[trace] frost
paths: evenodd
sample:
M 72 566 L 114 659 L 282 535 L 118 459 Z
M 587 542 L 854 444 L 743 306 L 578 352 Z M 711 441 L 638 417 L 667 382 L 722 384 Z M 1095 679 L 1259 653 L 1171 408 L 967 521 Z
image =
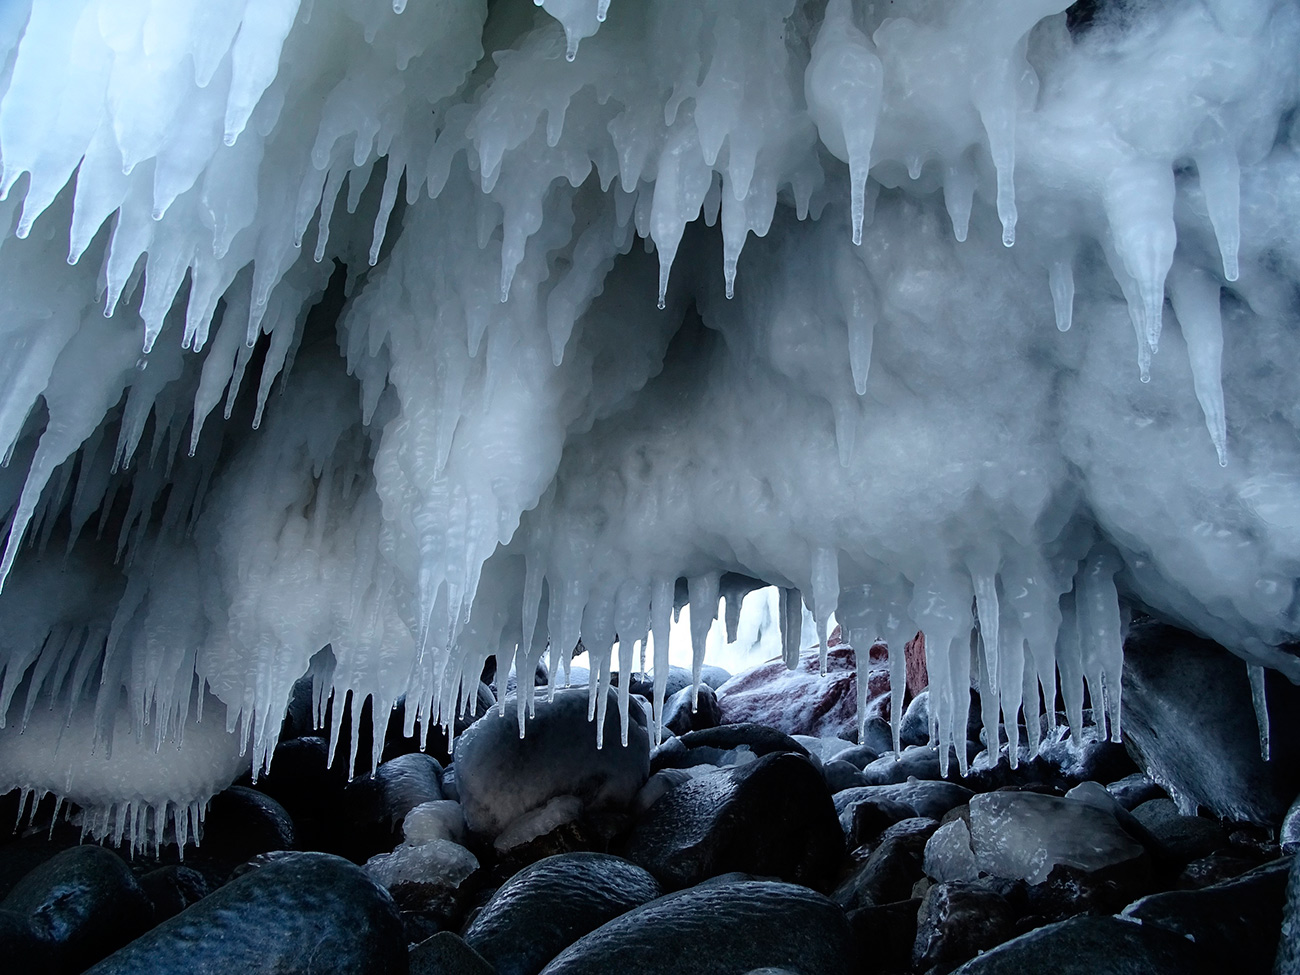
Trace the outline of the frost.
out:
M 1119 739 L 1122 602 L 1135 600 L 1293 678 L 1300 534 L 1295 311 L 1299 8 L 1267 1 L 1135 5 L 1071 30 L 1064 0 L 865 3 L 841 0 L 456 0 L 227 3 L 18 0 L 0 10 L 0 495 L 7 532 L 0 570 L 0 720 L 6 729 L 63 726 L 90 751 L 126 737 L 152 748 L 187 722 L 194 687 L 216 698 L 199 738 L 223 719 L 231 740 L 213 751 L 202 781 L 170 796 L 187 809 L 221 787 L 227 750 L 265 769 L 292 683 L 312 666 L 319 699 L 370 696 L 380 722 L 405 695 L 407 730 L 447 721 L 473 697 L 487 655 L 523 674 L 548 655 L 551 688 L 522 688 L 509 721 L 519 725 L 567 679 L 574 649 L 587 649 L 592 718 L 612 707 L 603 689 L 650 647 L 662 682 L 673 613 L 689 603 L 699 667 L 721 596 L 726 627 L 797 666 L 805 603 L 823 645 L 833 615 L 855 646 L 900 645 L 922 629 L 942 762 L 965 770 L 966 686 L 977 681 L 1013 737 L 1019 709 L 1036 747 L 1039 703 L 1061 692 L 1077 731 L 1086 691 Z M 3 751 L 0 780 L 68 796 L 69 756 L 31 767 Z M 134 772 L 80 800 L 94 824 L 136 807 Z M 636 724 L 624 686 L 607 740 L 616 749 Z M 748 619 L 740 604 L 761 583 L 780 591 Z

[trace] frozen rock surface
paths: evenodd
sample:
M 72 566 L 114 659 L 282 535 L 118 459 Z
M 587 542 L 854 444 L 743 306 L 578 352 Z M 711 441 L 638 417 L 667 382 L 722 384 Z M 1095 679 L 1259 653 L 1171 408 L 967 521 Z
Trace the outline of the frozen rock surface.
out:
M 965 820 L 958 818 L 941 826 L 926 843 L 924 854 L 924 869 L 927 876 L 938 883 L 973 880 L 979 876 L 980 869 L 972 848 L 970 830 Z
M 740 882 L 698 887 L 654 900 L 608 923 L 573 944 L 543 969 L 543 975 L 606 975 L 612 957 L 625 975 L 745 975 L 756 968 L 773 967 L 835 975 L 851 975 L 855 952 L 849 928 L 841 909 L 824 897 L 799 886 L 769 882 Z
M 1003 792 L 978 795 L 970 800 L 970 835 L 978 869 L 997 877 L 1025 880 L 1032 884 L 1043 884 L 1057 864 L 1092 873 L 1142 856 L 1145 849 L 1119 826 L 1113 815 L 1082 802 L 1026 792 Z
M 925 687 L 942 763 L 966 771 L 971 679 L 984 688 L 985 722 L 1036 735 L 1038 702 L 1063 698 L 1076 732 L 1085 695 L 1106 738 L 1123 739 L 1121 604 L 1138 603 L 1228 647 L 1250 665 L 1300 679 L 1296 566 L 1300 561 L 1300 331 L 1295 330 L 1300 206 L 1300 5 L 1267 0 L 1090 4 L 1086 19 L 1066 0 L 857 3 L 846 0 L 269 0 L 255 3 L 11 0 L 0 9 L 0 664 L 0 788 L 56 793 L 81 805 L 92 831 L 146 843 L 193 829 L 203 804 L 241 773 L 266 771 L 294 683 L 311 670 L 318 718 L 332 695 L 329 755 L 339 750 L 345 697 L 371 702 L 369 771 L 400 699 L 403 737 L 474 716 L 484 661 L 527 675 L 547 656 L 549 688 L 519 688 L 512 723 L 569 680 L 580 647 L 599 709 L 621 711 L 617 738 L 641 722 L 603 692 L 653 646 L 657 742 L 672 613 L 689 604 L 693 677 L 724 638 L 835 691 L 752 705 L 838 734 L 885 708 L 880 675 L 859 658 L 858 686 L 827 638 L 833 617 L 849 645 L 889 647 L 890 717 Z M 802 660 L 805 608 L 819 652 Z
M 606 729 L 603 747 L 598 746 L 588 714 L 588 690 L 574 688 L 558 692 L 552 702 L 539 701 L 526 737 L 521 738 L 517 724 L 494 713 L 474 724 L 458 741 L 455 764 L 457 787 L 468 827 L 472 832 L 495 839 L 512 821 L 562 795 L 577 796 L 588 810 L 628 806 L 649 775 L 649 734 L 640 711 L 631 711 L 632 722 L 627 745 L 620 744 L 614 707 L 616 691 L 607 691 L 608 710 L 601 715 Z M 504 701 L 507 714 L 513 710 L 513 700 Z
M 465 931 L 466 942 L 490 962 L 497 975 L 536 975 L 552 959 L 579 938 L 632 909 L 661 896 L 659 884 L 647 871 L 615 856 L 583 852 L 547 857 L 519 871 L 498 889 Z

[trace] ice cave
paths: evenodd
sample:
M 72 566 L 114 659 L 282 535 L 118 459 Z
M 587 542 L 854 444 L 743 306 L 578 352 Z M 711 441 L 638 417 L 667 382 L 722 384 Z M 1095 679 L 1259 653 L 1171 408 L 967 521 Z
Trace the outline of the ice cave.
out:
M 899 754 L 910 665 L 927 675 L 929 748 L 955 784 L 982 763 L 965 748 L 970 725 L 1016 760 L 1055 735 L 1125 741 L 1125 636 L 1133 619 L 1155 619 L 1225 648 L 1267 752 L 1269 691 L 1300 680 L 1300 197 L 1300 1 L 1272 0 L 0 0 L 0 788 L 29 820 L 42 801 L 88 836 L 141 850 L 194 841 L 214 794 L 273 774 L 288 705 L 306 674 L 312 722 L 354 773 L 379 766 L 386 736 L 437 737 L 473 715 L 485 664 L 501 678 L 500 726 L 526 737 L 539 708 L 579 695 L 599 754 L 667 741 L 670 632 L 693 647 L 695 695 L 712 645 L 760 645 L 794 671 L 815 646 L 810 682 L 854 646 L 858 701 L 850 739 L 864 741 L 869 669 L 895 690 L 881 711 Z M 991 799 L 941 836 L 967 854 L 1003 812 Z M 505 674 L 546 677 L 504 699 Z M 1185 816 L 1197 804 L 1164 782 Z

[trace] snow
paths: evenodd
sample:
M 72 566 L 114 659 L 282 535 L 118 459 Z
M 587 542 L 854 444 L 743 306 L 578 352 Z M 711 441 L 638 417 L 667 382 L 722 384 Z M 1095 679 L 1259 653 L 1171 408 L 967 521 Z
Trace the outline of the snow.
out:
M 524 672 L 548 652 L 552 687 L 518 696 L 516 723 L 562 684 L 579 638 L 590 654 L 590 699 L 603 713 L 608 675 L 649 649 L 663 674 L 674 610 L 689 604 L 693 665 L 704 659 L 714 616 L 769 658 L 798 663 L 805 609 L 823 644 L 833 616 L 856 647 L 924 635 L 938 744 L 965 769 L 966 685 L 985 670 L 992 717 L 1062 692 L 1077 725 L 1086 688 L 1119 739 L 1122 606 L 1134 600 L 1294 678 L 1300 545 L 1295 299 L 1299 7 L 1270 0 L 1134 5 L 1071 34 L 1063 1 L 551 0 L 329 0 L 244 3 L 19 0 L 0 9 L 0 504 L 9 531 L 0 565 L 0 720 L 7 729 L 49 719 L 103 746 L 116 711 L 139 743 L 184 724 L 194 682 L 223 704 L 230 748 L 260 772 L 269 761 L 289 688 L 327 644 L 333 656 L 313 672 L 320 694 L 371 696 L 379 722 L 405 694 L 407 733 L 453 714 L 491 653 Z M 27 765 L 3 752 L 0 781 L 67 795 L 72 758 Z M 102 822 L 138 794 L 133 774 L 81 801 Z M 172 798 L 200 804 L 226 773 L 215 746 L 201 786 Z M 35 700 L 55 699 L 60 717 L 33 717 Z M 634 724 L 623 692 L 618 737 Z M 748 612 L 745 593 L 774 585 Z

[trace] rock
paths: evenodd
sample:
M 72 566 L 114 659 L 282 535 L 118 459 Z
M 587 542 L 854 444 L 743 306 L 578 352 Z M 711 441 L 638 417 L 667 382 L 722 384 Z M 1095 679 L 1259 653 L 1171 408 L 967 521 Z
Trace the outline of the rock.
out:
M 684 687 L 666 702 L 664 712 L 664 727 L 675 735 L 682 735 L 692 731 L 714 728 L 721 723 L 721 713 L 714 690 L 708 684 L 701 684 L 694 708 L 692 700 L 694 687 Z
M 296 849 L 298 841 L 294 823 L 286 809 L 271 796 L 255 789 L 239 786 L 232 786 L 212 798 L 202 831 L 202 850 L 207 855 L 234 863 L 239 863 L 265 852 Z
M 858 747 L 873 750 L 877 757 L 885 752 L 893 750 L 893 743 L 892 730 L 888 720 L 882 716 L 872 715 L 866 722 Z
M 1166 797 L 1147 801 L 1134 809 L 1131 813 L 1155 839 L 1162 855 L 1168 861 L 1182 865 L 1213 853 L 1227 845 L 1227 835 L 1218 823 L 1202 817 L 1181 815 L 1173 801 Z
M 535 715 L 528 723 L 526 736 L 521 739 L 513 720 L 479 721 L 462 735 L 456 751 L 456 784 L 468 827 L 474 833 L 494 839 L 511 821 L 561 795 L 573 795 L 582 800 L 585 810 L 592 811 L 628 806 L 649 775 L 649 736 L 644 715 L 638 707 L 629 710 L 629 745 L 621 746 L 616 691 L 610 688 L 604 727 L 604 748 L 597 748 L 594 725 L 587 720 L 588 695 L 585 689 L 558 690 L 553 701 L 537 700 Z M 503 703 L 507 712 L 513 712 L 514 702 L 509 698 Z
M 0 952 L 5 960 L 7 969 L 25 975 L 61 975 L 53 946 L 36 932 L 27 918 L 9 911 L 0 910 Z
M 431 756 L 417 752 L 398 756 L 378 766 L 373 775 L 357 778 L 347 786 L 342 807 L 345 824 L 341 831 L 344 841 L 337 851 L 356 861 L 364 861 L 378 853 L 391 850 L 402 838 L 401 827 L 408 813 L 421 804 L 443 800 L 440 779 L 442 772 L 441 764 Z
M 1300 865 L 1300 861 L 1293 856 L 1286 885 L 1279 939 L 1273 970 L 1274 975 L 1293 975 L 1300 970 Z
M 881 785 L 901 783 L 913 778 L 924 780 L 940 780 L 945 778 L 940 771 L 940 756 L 938 751 L 925 745 L 908 746 L 899 754 L 887 752 L 861 770 L 869 785 Z M 956 760 L 951 760 L 948 779 L 958 779 Z M 973 759 L 976 751 L 972 747 L 967 757 Z
M 970 790 L 956 784 L 943 781 L 927 781 L 913 780 L 903 783 L 861 787 L 841 791 L 834 796 L 834 802 L 842 827 L 847 834 L 852 830 L 853 808 L 858 802 L 883 800 L 900 803 L 911 808 L 914 815 L 927 818 L 940 819 L 950 810 L 969 802 L 973 794 Z
M 1174 886 L 1180 890 L 1198 890 L 1232 880 L 1260 865 L 1257 860 L 1252 860 L 1226 853 L 1215 853 L 1189 863 L 1174 881 Z
M 778 730 L 757 724 L 746 723 L 723 725 L 710 729 L 691 732 L 679 738 L 668 739 L 651 754 L 650 769 L 652 773 L 669 768 L 688 768 L 703 764 L 719 766 L 733 765 L 772 753 L 790 752 L 810 757 L 810 752 L 792 737 Z
M 1267 673 L 1268 714 L 1272 728 L 1272 761 L 1261 760 L 1257 727 L 1245 664 L 1218 645 L 1168 626 L 1151 622 L 1133 625 L 1125 642 L 1123 682 L 1124 741 L 1140 767 L 1190 811 L 1199 803 L 1221 818 L 1276 826 L 1300 787 L 1300 730 L 1295 726 L 1300 712 L 1300 691 L 1271 671 Z
M 913 967 L 922 972 L 946 972 L 978 954 L 1006 941 L 1014 935 L 1017 916 L 1011 904 L 1000 893 L 986 885 L 971 881 L 938 882 L 926 892 L 918 912 L 917 931 L 912 956 Z
M 717 666 L 705 664 L 701 670 L 701 681 L 716 690 L 731 680 L 733 676 L 729 671 Z
M 525 813 L 506 826 L 493 842 L 494 847 L 500 854 L 519 847 L 551 832 L 564 825 L 576 822 L 582 814 L 583 806 L 581 800 L 571 795 L 553 797 L 543 806 Z
M 408 956 L 409 962 L 409 975 L 501 975 L 484 958 L 463 940 L 452 932 L 440 932 L 410 948 Z
M 668 889 L 680 889 L 720 873 L 736 870 L 788 880 L 821 890 L 827 885 L 844 851 L 842 834 L 837 827 L 834 803 L 822 777 L 807 757 L 779 752 L 738 767 L 716 771 L 684 783 L 662 797 L 637 820 L 625 849 L 629 859 L 650 871 Z
M 1025 880 L 1032 884 L 1042 884 L 1058 864 L 1089 873 L 1143 858 L 1145 849 L 1123 830 L 1113 816 L 1083 802 L 1026 792 L 1000 792 L 978 795 L 970 800 L 970 830 L 973 850 L 980 870 L 999 877 Z
M 377 855 L 366 861 L 365 870 L 368 877 L 388 891 L 399 908 L 408 911 L 417 911 L 446 925 L 461 916 L 466 892 L 463 888 L 464 882 L 479 869 L 478 860 L 463 846 L 444 840 L 433 840 L 418 846 L 400 845 L 390 853 Z
M 851 826 L 847 834 L 849 849 L 855 849 L 866 844 L 874 844 L 886 829 L 898 822 L 915 817 L 915 810 L 909 805 L 895 801 L 881 798 L 854 802 L 850 810 Z
M 677 666 L 670 666 L 666 682 L 665 701 L 670 699 L 679 692 L 693 683 L 693 676 L 690 669 Z M 631 674 L 630 693 L 640 695 L 648 700 L 653 700 L 654 679 L 651 673 L 635 672 Z M 616 671 L 611 674 L 611 686 L 620 687 L 621 674 Z M 702 673 L 701 679 L 712 687 L 721 686 L 706 680 Z M 707 671 L 714 669 L 706 667 Z
M 337 765 L 331 769 L 328 757 L 328 743 L 321 737 L 307 736 L 279 743 L 274 750 L 270 772 L 261 777 L 255 788 L 276 801 L 291 817 L 299 845 L 307 849 L 335 849 L 339 841 L 339 815 L 347 782 L 346 771 Z
M 788 670 L 783 661 L 765 663 L 736 675 L 717 693 L 723 723 L 756 722 L 792 734 L 856 739 L 858 726 L 856 657 L 853 648 L 842 644 L 828 651 L 827 675 L 821 676 L 818 651 L 802 652 L 795 670 Z M 887 705 L 889 686 L 888 668 L 883 664 L 876 664 L 865 670 L 868 682 L 866 716 L 883 716 Z
M 853 765 L 860 770 L 880 756 L 881 752 L 872 746 L 863 744 L 851 747 L 840 753 L 835 757 L 839 760 L 846 761 Z
M 1106 785 L 1106 789 L 1124 809 L 1131 811 L 1137 806 L 1152 799 L 1166 797 L 1165 791 L 1144 773 L 1136 772 Z
M 543 969 L 543 975 L 609 975 L 612 969 L 620 975 L 745 975 L 757 968 L 773 967 L 823 975 L 856 975 L 854 945 L 847 920 L 838 907 L 824 897 L 799 886 L 769 882 L 744 882 L 698 887 L 654 900 L 596 929 L 568 948 Z
M 832 794 L 851 788 L 859 787 L 868 784 L 865 778 L 855 766 L 849 762 L 836 759 L 824 764 L 821 771 L 829 789 Z
M 854 743 L 838 737 L 820 737 L 801 735 L 791 735 L 792 738 L 805 748 L 808 754 L 824 764 L 834 760 L 845 752 L 855 747 Z
M 463 811 L 459 803 L 453 800 L 444 799 L 422 803 L 408 812 L 402 824 L 403 841 L 409 845 L 418 845 L 439 839 L 457 843 L 463 842 L 466 830 Z
M 916 694 L 906 708 L 900 725 L 900 739 L 903 746 L 928 744 L 930 735 L 929 692 L 927 688 Z
M 143 935 L 89 970 L 94 975 L 137 975 L 141 973 L 185 972 L 197 975 L 259 975 L 307 975 L 327 970 L 333 975 L 406 975 L 408 962 L 401 918 L 390 896 L 360 868 L 336 856 L 317 853 L 285 853 L 239 876 L 191 907 Z
M 524 868 L 499 888 L 465 931 L 466 942 L 491 963 L 497 975 L 535 975 L 552 959 L 579 938 L 619 916 L 662 895 L 658 882 L 646 871 L 618 857 L 586 852 L 549 857 Z
M 1264 865 L 1230 881 L 1195 891 L 1169 891 L 1144 897 L 1123 910 L 1123 917 L 1168 930 L 1194 943 L 1208 955 L 1213 969 L 1221 971 L 1268 972 L 1273 962 L 1282 923 L 1284 896 L 1292 864 L 1289 858 Z
M 1279 831 L 1278 840 L 1282 853 L 1290 855 L 1300 852 L 1300 797 L 1292 803 L 1285 816 Z
M 867 859 L 844 879 L 834 891 L 832 899 L 846 911 L 908 899 L 914 883 L 923 876 L 922 864 L 924 847 L 939 825 L 934 819 L 912 818 L 895 824 L 883 833 L 878 844 Z
M 865 975 L 908 971 L 911 967 L 911 957 L 916 937 L 920 898 L 880 905 L 872 905 L 849 911 L 847 915 L 862 965 L 860 972 Z
M 1200 952 L 1190 942 L 1165 930 L 1109 917 L 1081 916 L 1039 928 L 989 950 L 956 969 L 955 975 L 1024 975 L 1031 972 L 1049 972 L 1053 975 L 1185 975 L 1202 970 Z
M 153 907 L 153 923 L 157 924 L 174 916 L 211 893 L 211 888 L 205 877 L 196 870 L 180 865 L 167 865 L 145 874 L 138 879 Z
M 56 970 L 79 973 L 146 931 L 153 922 L 153 905 L 124 861 L 111 851 L 95 845 L 83 845 L 60 852 L 21 878 L 0 904 L 0 912 L 8 912 L 24 919 L 34 934 L 49 947 L 49 956 Z
M 970 831 L 964 819 L 958 818 L 940 826 L 930 838 L 924 849 L 923 869 L 927 876 L 938 883 L 973 880 L 979 876 L 979 869 L 971 844 Z

